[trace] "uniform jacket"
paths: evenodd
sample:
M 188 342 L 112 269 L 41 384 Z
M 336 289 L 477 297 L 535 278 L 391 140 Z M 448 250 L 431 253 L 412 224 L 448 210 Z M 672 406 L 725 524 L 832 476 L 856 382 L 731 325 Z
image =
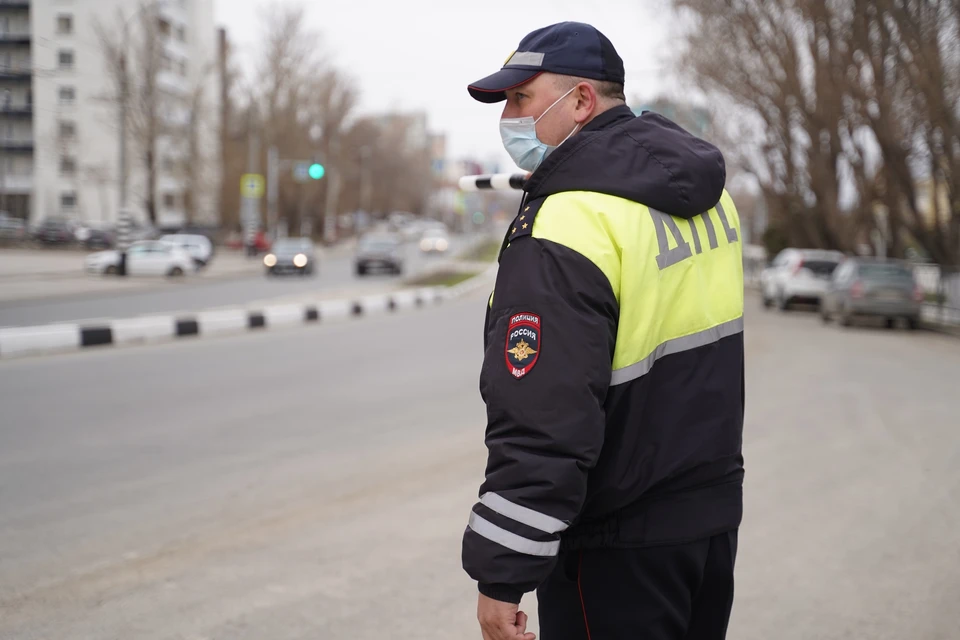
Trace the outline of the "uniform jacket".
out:
M 743 279 L 740 225 L 735 206 L 725 190 L 725 164 L 718 149 L 652 112 L 637 117 L 625 106 L 606 111 L 550 155 L 526 183 L 523 203 L 505 238 L 496 284 L 488 305 L 480 388 L 487 410 L 486 445 L 488 449 L 486 476 L 463 538 L 462 563 L 483 593 L 498 600 L 515 602 L 547 578 L 561 550 L 589 547 L 629 547 L 679 543 L 737 528 L 742 517 L 743 331 Z

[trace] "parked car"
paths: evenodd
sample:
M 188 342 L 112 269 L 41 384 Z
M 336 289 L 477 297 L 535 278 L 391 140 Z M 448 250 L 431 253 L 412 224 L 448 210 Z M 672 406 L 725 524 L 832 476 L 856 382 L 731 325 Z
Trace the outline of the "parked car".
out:
M 18 243 L 24 241 L 27 236 L 26 225 L 24 220 L 9 215 L 4 212 L 0 212 L 0 242 Z
M 313 242 L 310 238 L 281 238 L 276 240 L 270 252 L 263 259 L 267 275 L 280 275 L 286 273 L 295 273 L 302 276 L 314 275 L 317 262 L 315 248 Z
M 212 259 L 214 250 L 212 241 L 204 235 L 196 234 L 177 233 L 161 236 L 160 240 L 176 244 L 184 249 L 192 256 L 197 267 L 201 269 L 209 264 Z
M 83 242 L 84 248 L 92 250 L 99 250 L 112 248 L 115 244 L 115 236 L 114 232 L 108 229 L 96 228 L 88 228 L 86 236 Z
M 79 224 L 74 230 L 74 239 L 85 248 L 91 250 L 100 250 L 112 248 L 115 243 L 115 235 L 112 229 L 105 225 Z
M 819 304 L 823 295 L 826 291 L 834 270 L 846 258 L 841 252 L 818 250 L 789 248 L 780 252 L 769 266 L 761 274 L 760 278 L 762 301 L 765 308 L 775 305 L 782 310 L 787 310 L 792 303 L 804 303 Z
M 363 276 L 374 270 L 380 270 L 399 275 L 403 270 L 403 241 L 395 234 L 382 233 L 363 236 L 358 243 L 355 258 L 355 267 L 357 275 Z
M 837 315 L 842 326 L 850 326 L 855 317 L 862 316 L 884 317 L 888 328 L 893 328 L 897 318 L 905 319 L 909 328 L 915 330 L 919 325 L 924 292 L 915 280 L 912 269 L 909 264 L 898 261 L 867 258 L 849 258 L 836 270 L 821 304 L 821 318 L 827 324 Z
M 187 251 L 174 243 L 153 240 L 135 242 L 128 248 L 126 265 L 128 276 L 158 276 L 179 277 L 196 272 L 196 268 L 193 258 Z M 121 257 L 121 252 L 114 250 L 107 250 L 88 255 L 85 261 L 85 267 L 88 272 L 114 276 L 119 273 Z
M 34 237 L 43 244 L 54 244 L 61 245 L 73 243 L 75 240 L 75 225 L 63 218 L 45 218 L 36 228 L 34 232 Z
M 448 234 L 444 228 L 434 226 L 424 230 L 419 244 L 422 252 L 427 253 L 445 253 L 450 248 L 450 242 Z

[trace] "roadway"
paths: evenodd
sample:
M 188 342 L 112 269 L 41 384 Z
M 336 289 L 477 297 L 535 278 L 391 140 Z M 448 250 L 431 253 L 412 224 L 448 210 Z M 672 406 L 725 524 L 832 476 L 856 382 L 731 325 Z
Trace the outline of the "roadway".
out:
M 175 282 L 155 282 L 157 286 L 144 290 L 105 292 L 89 292 L 47 298 L 0 302 L 0 327 L 19 326 L 111 318 L 124 318 L 142 315 L 197 311 L 209 308 L 247 304 L 265 299 L 349 290 L 361 293 L 374 289 L 382 289 L 402 282 L 395 276 L 376 274 L 360 277 L 354 272 L 353 253 L 332 250 L 327 256 L 321 254 L 319 274 L 313 277 L 295 277 L 267 278 L 259 268 L 252 274 L 214 281 L 198 278 L 189 278 Z M 414 242 L 405 245 L 405 277 L 416 275 L 443 258 L 421 253 Z M 458 251 L 466 241 L 462 236 L 452 236 L 450 254 Z
M 480 293 L 449 305 L 336 325 L 0 362 L 0 638 L 243 640 L 311 638 L 479 638 L 474 619 L 475 591 L 459 567 L 459 540 L 483 472 L 483 409 L 477 391 L 484 295 Z M 822 327 L 814 314 L 763 313 L 751 299 L 747 319 L 746 517 L 740 536 L 737 597 L 729 637 L 747 640 L 957 638 L 955 606 L 960 600 L 960 454 L 959 341 L 931 333 Z

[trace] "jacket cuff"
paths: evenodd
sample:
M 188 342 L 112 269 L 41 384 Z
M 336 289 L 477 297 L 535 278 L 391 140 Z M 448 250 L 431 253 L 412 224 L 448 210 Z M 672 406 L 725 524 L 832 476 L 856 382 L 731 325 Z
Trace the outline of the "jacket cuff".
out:
M 508 584 L 492 584 L 478 583 L 479 592 L 485 596 L 494 600 L 515 604 L 519 604 L 523 595 L 522 591 Z

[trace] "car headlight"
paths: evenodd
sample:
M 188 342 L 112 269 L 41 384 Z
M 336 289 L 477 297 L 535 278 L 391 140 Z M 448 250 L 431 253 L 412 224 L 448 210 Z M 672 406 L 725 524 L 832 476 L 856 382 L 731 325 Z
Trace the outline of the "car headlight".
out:
M 437 241 L 437 249 L 440 251 L 446 251 L 448 247 L 448 243 L 445 239 L 441 239 Z
M 274 267 L 277 263 L 277 257 L 273 254 L 269 254 L 264 257 L 264 265 L 267 267 Z
M 420 246 L 421 250 L 425 251 L 430 249 L 431 244 L 430 240 L 425 239 L 421 241 Z
M 293 260 L 294 265 L 299 268 L 305 267 L 308 261 L 307 257 L 303 254 L 297 254 Z

